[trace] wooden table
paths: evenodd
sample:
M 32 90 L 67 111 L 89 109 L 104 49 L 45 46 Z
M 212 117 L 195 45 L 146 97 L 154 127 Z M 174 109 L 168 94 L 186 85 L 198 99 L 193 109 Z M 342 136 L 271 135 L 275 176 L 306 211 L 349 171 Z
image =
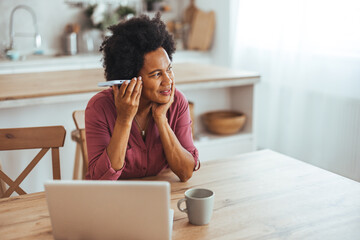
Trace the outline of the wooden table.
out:
M 175 210 L 173 232 L 173 239 L 307 239 L 360 239 L 360 183 L 348 179 L 269 150 L 265 150 L 225 159 L 204 163 L 199 171 L 186 183 L 179 182 L 176 176 L 169 172 L 165 172 L 149 180 L 167 180 L 171 182 L 171 205 Z M 23 196 L 0 200 L 0 239 L 53 239 L 51 232 L 51 226 L 44 193 L 36 193 Z M 204 226 L 196 226 L 189 224 L 186 215 L 177 210 L 176 204 L 186 190 L 192 187 L 202 187 L 211 189 L 215 191 L 215 203 L 214 212 L 211 222 Z

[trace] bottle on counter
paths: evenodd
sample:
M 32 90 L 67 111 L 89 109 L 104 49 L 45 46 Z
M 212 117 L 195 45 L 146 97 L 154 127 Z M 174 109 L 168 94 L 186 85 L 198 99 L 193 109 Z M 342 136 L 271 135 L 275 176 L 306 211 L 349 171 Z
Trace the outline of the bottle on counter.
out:
M 66 55 L 76 55 L 78 52 L 78 35 L 80 28 L 81 27 L 77 24 L 68 24 L 66 27 L 65 35 L 64 40 L 64 51 Z

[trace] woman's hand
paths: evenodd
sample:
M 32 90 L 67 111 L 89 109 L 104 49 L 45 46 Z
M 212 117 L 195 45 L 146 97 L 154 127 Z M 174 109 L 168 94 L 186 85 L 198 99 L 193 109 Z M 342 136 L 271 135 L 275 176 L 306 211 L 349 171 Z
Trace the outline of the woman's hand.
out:
M 166 114 L 167 112 L 174 100 L 175 86 L 175 84 L 173 80 L 171 87 L 171 93 L 169 102 L 164 104 L 152 103 L 152 115 L 155 121 L 156 122 L 162 119 L 166 120 Z
M 129 82 L 127 81 L 122 84 L 119 89 L 117 85 L 112 87 L 114 94 L 114 99 L 117 112 L 117 116 L 119 120 L 126 121 L 132 121 L 137 112 L 139 104 L 142 88 L 142 81 L 141 76 L 137 78 L 135 77 Z

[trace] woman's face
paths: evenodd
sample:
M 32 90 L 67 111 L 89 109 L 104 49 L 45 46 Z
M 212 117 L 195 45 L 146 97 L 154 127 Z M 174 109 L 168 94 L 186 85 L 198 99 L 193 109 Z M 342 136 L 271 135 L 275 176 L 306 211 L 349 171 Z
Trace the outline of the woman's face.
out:
M 144 64 L 139 74 L 142 78 L 143 82 L 143 86 L 141 98 L 148 101 L 157 103 L 162 104 L 169 102 L 171 94 L 171 91 L 175 91 L 172 87 L 174 79 L 174 75 L 172 69 L 172 65 L 167 53 L 162 47 L 161 47 L 153 51 L 148 53 L 144 55 Z

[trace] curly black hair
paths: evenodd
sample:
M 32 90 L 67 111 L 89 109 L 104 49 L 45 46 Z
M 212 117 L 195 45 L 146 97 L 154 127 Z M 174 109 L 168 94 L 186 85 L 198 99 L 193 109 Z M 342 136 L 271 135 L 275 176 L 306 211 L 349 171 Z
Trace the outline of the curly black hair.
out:
M 175 51 L 175 44 L 172 35 L 166 30 L 166 26 L 160 19 L 160 15 L 159 13 L 152 19 L 145 15 L 122 22 L 121 22 L 108 28 L 112 31 L 112 35 L 106 38 L 101 45 L 100 50 L 103 54 L 103 66 L 105 70 L 105 77 L 107 81 L 118 79 L 130 79 L 137 76 L 144 63 L 144 55 L 161 47 L 165 49 L 171 61 L 172 59 L 172 55 Z

